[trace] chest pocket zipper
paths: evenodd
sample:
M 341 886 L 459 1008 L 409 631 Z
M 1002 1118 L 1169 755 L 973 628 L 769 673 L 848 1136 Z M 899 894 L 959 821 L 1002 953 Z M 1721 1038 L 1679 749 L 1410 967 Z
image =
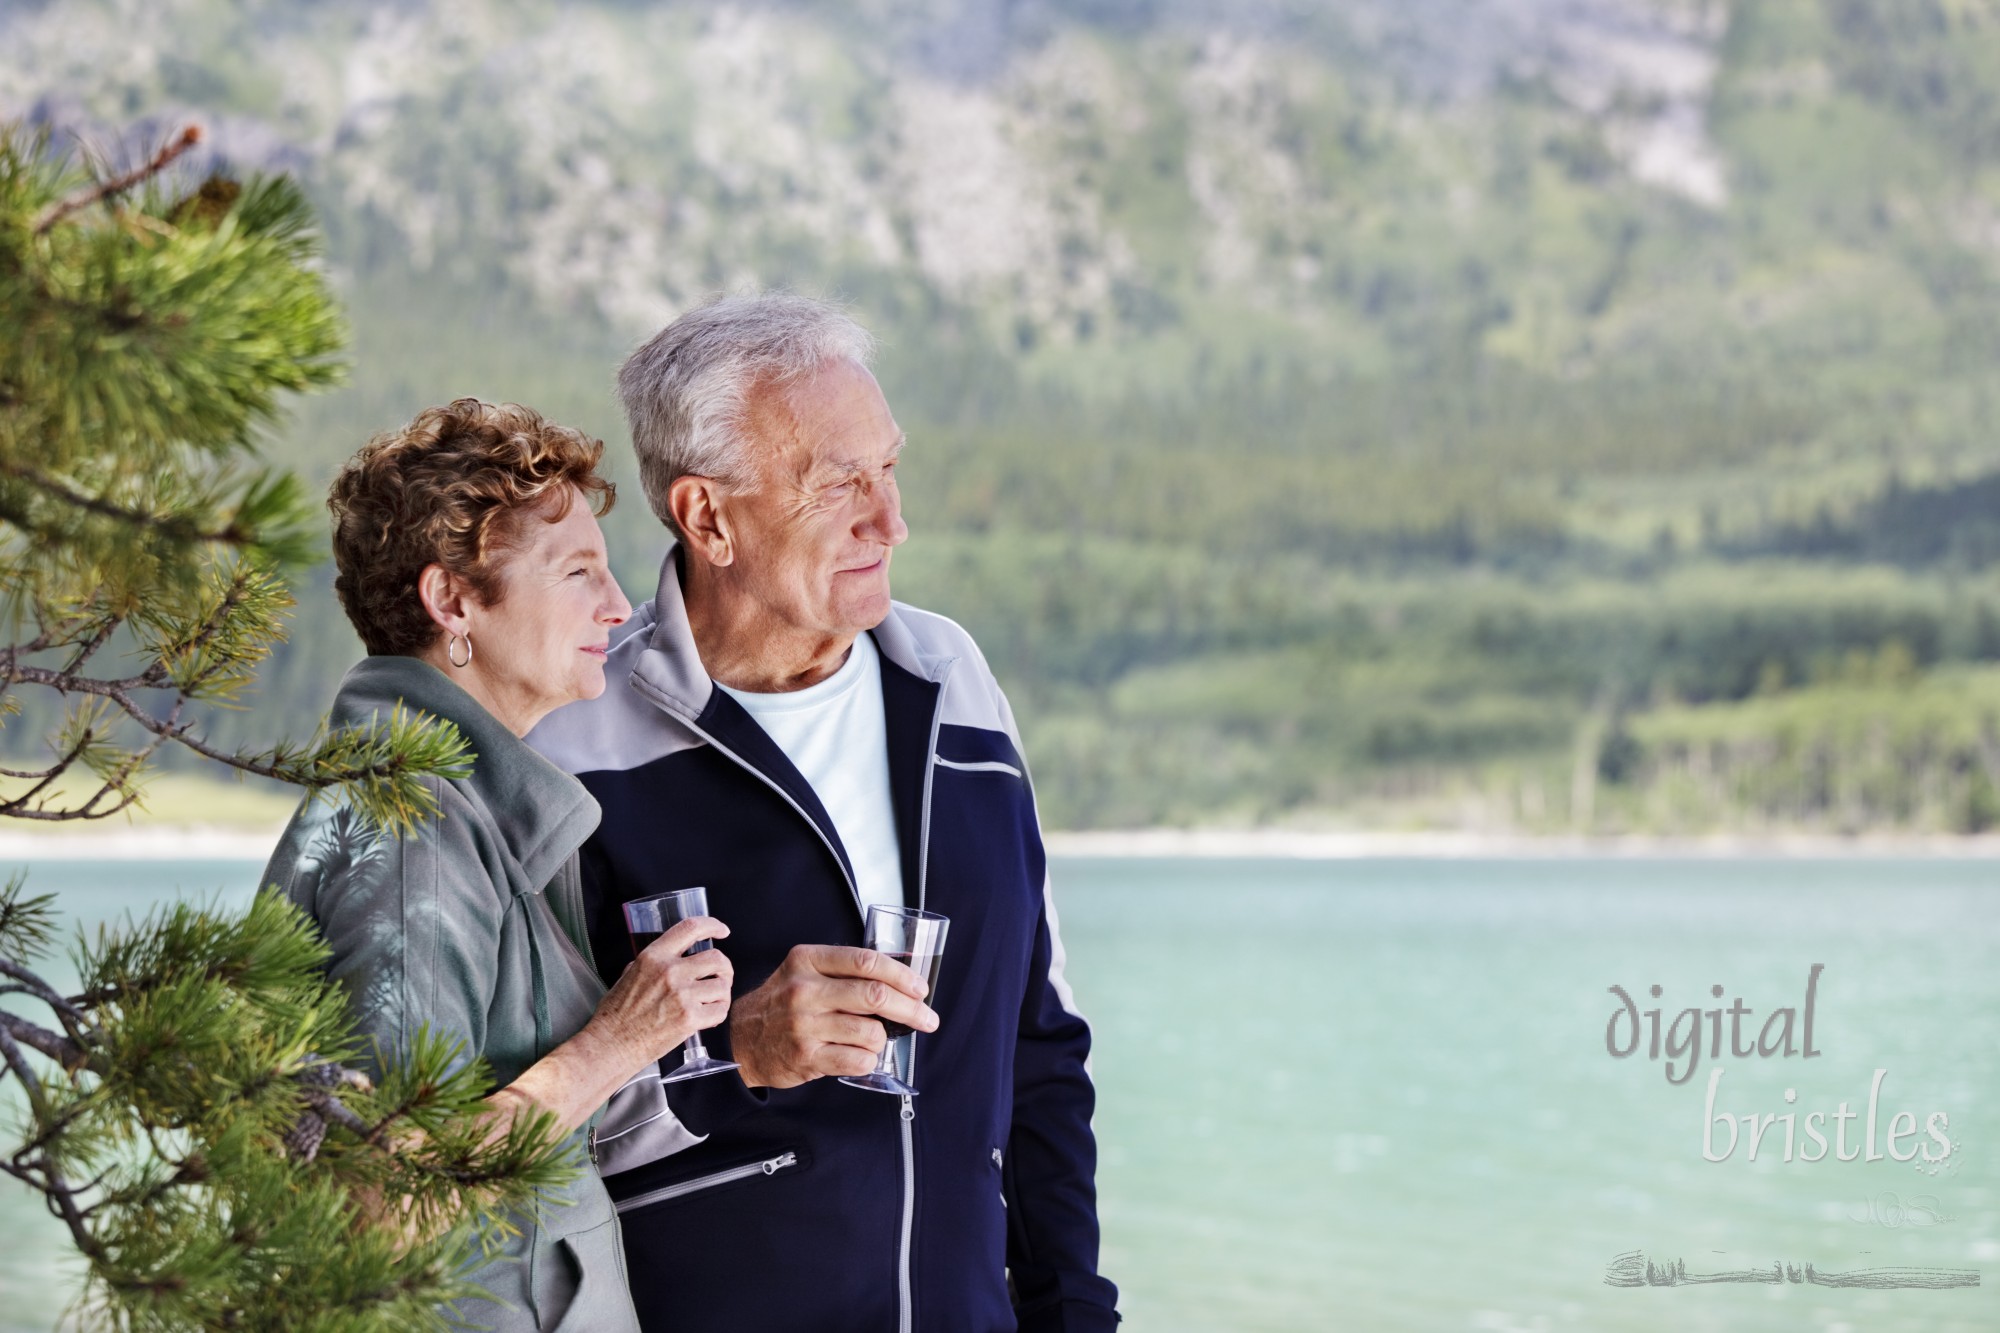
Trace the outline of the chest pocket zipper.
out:
M 798 1166 L 797 1153 L 789 1151 L 775 1157 L 712 1173 L 649 1191 L 617 1202 L 616 1209 L 621 1214 L 732 1182 L 751 1178 L 759 1175 L 770 1176 Z

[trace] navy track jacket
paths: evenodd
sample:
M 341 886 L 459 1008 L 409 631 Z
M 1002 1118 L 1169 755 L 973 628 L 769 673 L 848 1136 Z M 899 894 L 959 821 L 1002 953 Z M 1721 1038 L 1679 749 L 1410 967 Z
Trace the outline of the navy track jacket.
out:
M 907 899 L 952 920 L 932 1004 L 940 1031 L 898 1041 L 898 1064 L 921 1094 L 906 1100 L 819 1079 L 796 1088 L 749 1090 L 733 1072 L 662 1087 L 646 1074 L 617 1099 L 598 1133 L 602 1165 L 620 1214 L 636 1306 L 646 1330 L 727 1329 L 750 1333 L 987 1333 L 1015 1329 L 1095 1333 L 1117 1324 L 1115 1288 L 1099 1274 L 1088 1028 L 1070 999 L 1034 804 L 1010 709 L 973 640 L 950 620 L 898 604 L 873 634 L 882 659 L 891 781 Z M 711 913 L 726 922 L 738 995 L 763 984 L 797 943 L 860 945 L 863 921 L 846 854 L 815 793 L 750 716 L 706 676 L 685 618 L 675 550 L 665 562 L 658 596 L 615 633 L 604 697 L 553 712 L 528 741 L 581 780 L 604 809 L 601 825 L 581 851 L 591 944 L 603 978 L 613 981 L 633 955 L 619 908 L 634 897 L 705 885 Z M 711 1055 L 729 1056 L 728 1024 L 704 1035 Z

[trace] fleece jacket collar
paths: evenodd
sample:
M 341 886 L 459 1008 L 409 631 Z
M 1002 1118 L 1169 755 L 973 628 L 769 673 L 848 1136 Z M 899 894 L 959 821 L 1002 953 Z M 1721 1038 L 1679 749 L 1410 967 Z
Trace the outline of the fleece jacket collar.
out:
M 399 705 L 455 724 L 474 755 L 472 775 L 452 781 L 475 807 L 485 810 L 520 872 L 512 886 L 515 894 L 540 892 L 600 822 L 600 808 L 581 783 L 537 753 L 441 671 L 421 659 L 402 656 L 370 656 L 357 663 L 342 680 L 329 719 L 335 728 L 387 722 Z
M 653 624 L 640 630 L 648 634 L 647 649 L 632 666 L 629 681 L 643 693 L 692 722 L 706 712 L 716 689 L 703 663 L 689 623 L 681 581 L 682 546 L 678 541 L 671 544 L 663 562 L 657 592 L 651 607 Z M 893 606 L 890 615 L 871 632 L 883 658 L 926 681 L 938 681 L 952 660 L 924 652 Z

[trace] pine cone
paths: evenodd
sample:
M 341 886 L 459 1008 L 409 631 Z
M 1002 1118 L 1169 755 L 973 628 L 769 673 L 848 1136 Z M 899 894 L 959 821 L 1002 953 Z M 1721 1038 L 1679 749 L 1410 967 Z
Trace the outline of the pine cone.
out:
M 308 1163 L 314 1160 L 318 1151 L 324 1140 L 327 1128 L 325 1120 L 313 1111 L 305 1111 L 281 1140 L 287 1153 L 295 1160 Z

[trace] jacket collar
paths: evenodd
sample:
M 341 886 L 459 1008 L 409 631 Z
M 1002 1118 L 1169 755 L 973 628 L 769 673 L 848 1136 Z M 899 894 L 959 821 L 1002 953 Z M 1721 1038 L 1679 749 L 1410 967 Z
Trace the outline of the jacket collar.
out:
M 689 624 L 681 579 L 683 547 L 674 540 L 663 561 L 646 648 L 631 668 L 631 682 L 645 693 L 690 721 L 700 717 L 709 707 L 715 688 L 701 659 Z M 889 615 L 871 631 L 882 658 L 923 680 L 937 682 L 952 660 L 923 651 L 903 618 L 905 607 L 893 602 Z
M 688 618 L 680 577 L 681 547 L 677 540 L 671 544 L 664 559 L 656 595 L 652 605 L 654 619 L 646 647 L 632 667 L 631 683 L 691 721 L 705 710 L 716 690 L 700 657 Z
M 453 783 L 487 813 L 522 875 L 514 892 L 540 892 L 600 822 L 600 808 L 581 783 L 538 754 L 442 672 L 420 659 L 401 656 L 370 656 L 355 665 L 342 680 L 329 719 L 335 728 L 364 725 L 379 717 L 384 723 L 399 705 L 455 724 L 474 755 L 472 774 Z

